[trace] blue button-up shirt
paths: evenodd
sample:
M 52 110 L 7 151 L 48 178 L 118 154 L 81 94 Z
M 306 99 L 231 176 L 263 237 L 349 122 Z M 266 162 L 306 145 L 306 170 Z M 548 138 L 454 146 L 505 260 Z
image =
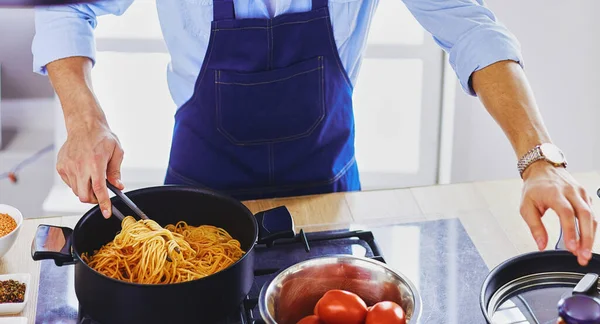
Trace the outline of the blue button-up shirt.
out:
M 512 60 L 522 64 L 519 42 L 497 19 L 481 0 L 403 0 L 406 6 L 425 29 L 432 34 L 435 40 L 449 55 L 449 59 L 464 90 L 471 95 L 475 95 L 469 84 L 470 74 L 500 60 Z M 168 83 L 173 99 L 178 107 L 191 97 L 195 81 L 201 67 L 208 44 L 211 22 L 213 17 L 212 0 L 156 0 L 157 8 L 165 41 L 171 56 L 171 62 L 167 70 Z M 95 62 L 95 43 L 93 33 L 98 16 L 107 14 L 122 15 L 134 0 L 101 0 L 92 4 L 82 4 L 52 7 L 36 7 L 36 32 L 32 46 L 35 72 L 45 74 L 45 65 L 55 60 L 72 56 L 87 56 Z M 368 27 L 379 0 L 328 0 L 335 39 L 341 60 L 351 80 L 356 81 L 368 32 Z M 268 18 L 287 13 L 311 10 L 311 0 L 234 0 L 236 18 Z M 400 29 L 389 33 L 402 33 Z

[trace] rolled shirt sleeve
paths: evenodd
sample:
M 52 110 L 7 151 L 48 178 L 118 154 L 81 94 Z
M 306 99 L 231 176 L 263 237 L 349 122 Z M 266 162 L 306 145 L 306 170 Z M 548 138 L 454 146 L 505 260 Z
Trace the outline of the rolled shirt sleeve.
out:
M 470 95 L 477 96 L 470 83 L 472 73 L 499 61 L 510 60 L 517 62 L 523 67 L 523 61 L 520 44 L 516 38 L 504 25 L 499 22 L 491 10 L 484 5 L 482 0 L 403 0 L 409 10 L 424 28 L 431 33 L 434 39 L 449 55 L 449 61 L 457 76 L 464 91 Z
M 59 6 L 40 6 L 35 8 L 35 35 L 32 42 L 33 64 L 33 71 L 43 75 L 47 75 L 46 65 L 56 60 L 68 57 L 81 56 L 90 58 L 95 63 L 95 42 L 93 31 L 97 24 L 97 17 L 106 14 L 122 15 L 134 0 L 103 0 L 88 4 L 65 5 Z

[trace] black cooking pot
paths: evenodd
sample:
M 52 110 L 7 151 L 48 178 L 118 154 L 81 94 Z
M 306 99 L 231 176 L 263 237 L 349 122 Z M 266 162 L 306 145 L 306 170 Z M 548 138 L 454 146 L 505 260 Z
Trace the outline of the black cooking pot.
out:
M 159 186 L 127 192 L 127 196 L 151 218 L 163 226 L 185 220 L 190 225 L 214 225 L 224 229 L 234 238 L 240 241 L 241 247 L 246 253 L 242 258 L 228 268 L 204 278 L 184 283 L 152 285 L 129 283 L 107 277 L 94 270 L 80 259 L 83 252 L 91 253 L 112 240 L 120 229 L 120 222 L 115 216 L 105 220 L 97 206 L 84 214 L 73 229 L 46 225 L 39 226 L 32 245 L 32 256 L 34 260 L 53 259 L 58 266 L 75 264 L 75 291 L 81 308 L 94 320 L 105 324 L 158 323 L 188 323 L 192 322 L 211 323 L 219 320 L 237 310 L 250 290 L 254 280 L 254 245 L 263 243 L 270 244 L 277 238 L 294 238 L 294 226 L 291 216 L 285 207 L 279 207 L 253 215 L 241 202 L 213 191 L 183 186 Z M 126 214 L 130 211 L 120 199 L 115 197 L 111 199 L 114 206 Z

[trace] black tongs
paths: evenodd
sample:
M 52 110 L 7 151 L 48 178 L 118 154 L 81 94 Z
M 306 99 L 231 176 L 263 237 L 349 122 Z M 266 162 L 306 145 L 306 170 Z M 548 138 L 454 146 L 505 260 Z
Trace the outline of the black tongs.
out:
M 106 181 L 107 187 L 125 203 L 138 217 L 145 220 L 149 219 L 145 213 L 132 201 L 120 190 L 114 186 L 107 180 Z M 121 212 L 113 205 L 112 208 L 112 212 L 116 217 L 122 221 L 125 217 L 123 213 Z

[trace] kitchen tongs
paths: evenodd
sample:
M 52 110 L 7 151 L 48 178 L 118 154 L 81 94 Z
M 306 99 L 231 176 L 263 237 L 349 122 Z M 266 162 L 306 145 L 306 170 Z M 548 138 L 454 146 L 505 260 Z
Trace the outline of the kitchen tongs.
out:
M 108 188 L 120 198 L 138 217 L 144 220 L 148 220 L 149 219 L 145 213 L 132 201 L 120 190 L 114 186 L 107 180 L 106 183 Z M 118 210 L 113 203 L 112 208 L 112 212 L 119 220 L 123 221 L 125 217 L 123 213 Z M 172 262 L 172 260 L 167 254 L 166 259 L 167 261 Z M 180 249 L 177 247 L 175 247 L 175 251 L 180 254 Z
M 132 201 L 120 190 L 114 186 L 107 180 L 106 181 L 107 187 L 125 203 L 138 217 L 145 220 L 149 219 L 145 213 Z M 112 212 L 116 217 L 122 221 L 125 217 L 123 213 L 121 212 L 113 205 L 112 208 Z

